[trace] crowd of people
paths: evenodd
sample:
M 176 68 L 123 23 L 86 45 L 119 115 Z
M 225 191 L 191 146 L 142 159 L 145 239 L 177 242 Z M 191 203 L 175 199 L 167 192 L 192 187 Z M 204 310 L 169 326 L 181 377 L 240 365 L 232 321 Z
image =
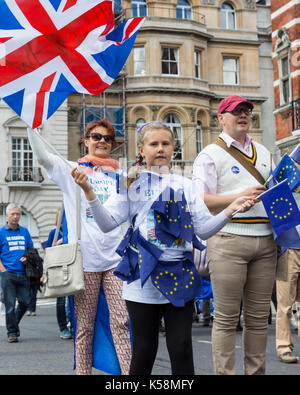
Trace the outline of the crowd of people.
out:
M 76 242 L 76 188 L 81 187 L 81 247 L 83 259 L 85 290 L 74 296 L 74 311 L 76 326 L 75 349 L 76 375 L 91 375 L 93 363 L 93 340 L 100 285 L 103 289 L 109 312 L 110 329 L 122 375 L 151 375 L 158 348 L 159 330 L 163 321 L 172 374 L 191 375 L 195 374 L 192 341 L 192 326 L 195 315 L 195 302 L 203 292 L 203 281 L 197 272 L 193 258 L 193 248 L 203 248 L 198 240 L 207 240 L 207 253 L 213 302 L 208 299 L 202 305 L 203 312 L 213 307 L 212 350 L 215 375 L 232 375 L 236 373 L 235 349 L 236 333 L 243 312 L 244 373 L 248 375 L 265 374 L 267 338 L 271 299 L 275 280 L 277 293 L 276 350 L 280 361 L 286 363 L 297 362 L 290 327 L 293 303 L 300 302 L 299 270 L 300 266 L 299 247 L 282 251 L 279 259 L 270 222 L 259 196 L 267 189 L 266 182 L 274 165 L 270 152 L 261 144 L 253 140 L 248 133 L 254 104 L 240 96 L 232 95 L 219 102 L 218 117 L 222 130 L 217 141 L 205 147 L 195 159 L 192 180 L 172 172 L 171 163 L 175 145 L 175 137 L 171 129 L 159 121 L 146 122 L 137 131 L 138 156 L 136 164 L 124 174 L 110 154 L 115 145 L 115 134 L 112 125 L 106 119 L 88 123 L 84 137 L 87 154 L 76 162 L 68 162 L 46 150 L 35 131 L 28 130 L 28 137 L 36 159 L 62 191 L 68 232 L 68 242 Z M 7 225 L 0 230 L 0 267 L 6 315 L 8 342 L 16 342 L 20 336 L 19 323 L 30 303 L 25 274 L 26 261 L 23 255 L 27 248 L 32 247 L 32 241 L 26 228 L 19 226 L 20 208 L 10 204 L 7 208 Z M 204 324 L 210 325 L 210 313 L 206 313 Z M 19 306 L 15 311 L 16 298 Z

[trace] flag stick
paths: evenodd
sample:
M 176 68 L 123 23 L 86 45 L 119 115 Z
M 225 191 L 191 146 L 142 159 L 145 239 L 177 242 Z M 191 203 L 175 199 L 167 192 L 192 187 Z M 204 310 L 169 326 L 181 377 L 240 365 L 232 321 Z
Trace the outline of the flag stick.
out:
M 237 214 L 242 208 L 239 208 L 239 209 L 235 211 L 232 215 L 232 219 L 233 217 L 233 216 Z M 263 195 L 263 194 L 267 192 L 266 190 L 265 192 L 263 192 L 259 195 L 255 198 L 258 199 Z M 280 184 L 282 183 L 287 181 L 288 180 L 286 177 L 286 179 L 280 182 Z M 279 184 L 276 184 L 276 186 L 279 185 Z M 270 188 L 272 189 L 275 187 Z
M 263 185 L 266 186 L 267 186 L 267 184 L 271 181 L 274 176 L 271 174 L 268 178 Z
M 266 181 L 265 180 L 264 186 L 267 186 L 270 181 L 271 181 L 274 176 L 272 174 L 273 170 L 272 172 L 272 153 L 270 153 L 270 170 L 271 174 Z

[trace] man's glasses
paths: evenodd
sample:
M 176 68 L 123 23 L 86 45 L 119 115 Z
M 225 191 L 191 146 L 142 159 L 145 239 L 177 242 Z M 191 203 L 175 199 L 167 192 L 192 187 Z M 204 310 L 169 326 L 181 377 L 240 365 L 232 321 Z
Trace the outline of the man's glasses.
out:
M 114 140 L 114 137 L 110 135 L 103 135 L 100 133 L 93 133 L 91 134 L 86 138 L 90 138 L 94 141 L 101 141 L 102 139 L 103 138 L 105 142 L 110 143 Z
M 243 113 L 247 116 L 251 115 L 252 114 L 252 110 L 248 108 L 237 108 L 239 109 L 235 109 L 231 111 L 226 111 L 224 112 L 228 112 L 235 116 L 238 116 L 242 114 Z

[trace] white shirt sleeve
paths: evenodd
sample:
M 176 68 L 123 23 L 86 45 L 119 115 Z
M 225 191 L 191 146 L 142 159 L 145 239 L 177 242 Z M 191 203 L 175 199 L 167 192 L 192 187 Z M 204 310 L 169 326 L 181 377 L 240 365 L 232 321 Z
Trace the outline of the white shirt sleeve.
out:
M 211 194 L 216 194 L 217 188 L 217 173 L 215 164 L 211 157 L 205 153 L 200 153 L 197 157 L 194 162 L 192 179 L 200 194 L 203 195 L 204 193 Z
M 104 207 L 114 219 L 118 225 L 120 225 L 127 221 L 131 219 L 130 216 L 130 203 L 127 192 L 119 194 L 120 193 L 115 193 L 110 196 L 108 200 L 104 203 Z
M 44 167 L 49 173 L 52 169 L 54 164 L 53 157 L 46 149 L 43 142 L 42 141 L 37 134 L 33 130 L 28 128 L 27 130 L 28 136 L 29 141 L 34 155 L 38 161 L 40 165 Z
M 109 232 L 119 226 L 118 225 L 118 224 L 110 214 L 108 210 L 102 205 L 98 198 L 94 199 L 96 200 L 90 201 L 88 202 L 90 207 L 91 208 L 94 219 L 98 226 L 104 233 L 108 233 Z

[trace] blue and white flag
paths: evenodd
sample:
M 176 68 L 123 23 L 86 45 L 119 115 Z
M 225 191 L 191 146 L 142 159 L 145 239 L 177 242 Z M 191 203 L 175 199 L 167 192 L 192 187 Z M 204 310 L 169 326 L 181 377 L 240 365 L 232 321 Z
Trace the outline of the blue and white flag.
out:
M 276 244 L 288 248 L 292 248 L 299 244 L 300 240 L 299 231 L 298 233 L 297 227 L 300 223 L 300 213 L 298 205 L 289 187 L 287 180 L 284 180 L 265 192 L 259 196 L 263 203 L 273 229 L 274 237 Z
M 295 164 L 287 154 L 285 154 L 273 172 L 273 177 L 279 182 L 283 181 L 287 178 L 287 183 L 291 191 L 294 191 L 300 184 L 300 173 Z
M 298 145 L 293 151 L 290 155 L 290 156 L 296 163 L 300 165 L 300 144 L 298 144 Z
M 72 92 L 97 95 L 109 87 L 122 69 L 132 49 L 137 33 L 145 18 L 133 18 L 125 21 L 114 30 L 114 17 L 113 0 L 0 0 L 0 68 L 1 72 L 0 87 L 0 96 L 20 117 L 32 129 L 36 128 L 49 118 Z
M 93 350 L 93 359 L 92 366 L 97 369 L 112 375 L 121 375 L 121 370 L 114 344 L 110 328 L 109 312 L 105 295 L 101 284 L 99 295 L 94 331 Z M 74 340 L 74 370 L 76 367 L 75 349 L 76 333 L 76 325 L 74 303 L 74 296 L 69 296 L 70 310 L 72 321 Z

